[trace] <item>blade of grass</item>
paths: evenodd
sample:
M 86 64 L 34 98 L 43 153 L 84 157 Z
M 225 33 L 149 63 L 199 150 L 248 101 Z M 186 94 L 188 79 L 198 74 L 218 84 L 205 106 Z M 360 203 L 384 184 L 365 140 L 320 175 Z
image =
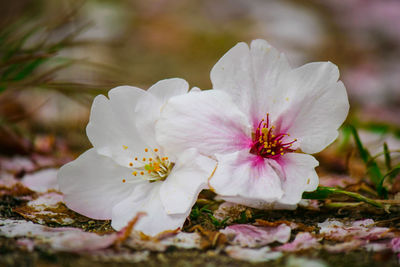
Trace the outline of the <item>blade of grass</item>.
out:
M 384 180 L 389 177 L 390 180 L 393 180 L 400 172 L 400 164 L 399 164 L 384 175 L 381 182 L 383 185 Z
M 392 169 L 391 166 L 391 158 L 387 143 L 385 142 L 384 141 L 383 148 L 384 150 L 385 164 L 388 171 Z
M 364 202 L 376 207 L 383 208 L 385 207 L 380 203 L 374 200 L 357 193 L 331 187 L 327 187 L 319 186 L 316 191 L 303 193 L 303 198 L 308 199 L 316 199 L 323 200 L 334 194 L 341 194 L 346 195 L 355 199 L 359 201 Z
M 383 186 L 382 180 L 383 176 L 377 163 L 376 160 L 371 157 L 369 151 L 364 147 L 356 129 L 352 126 L 349 126 L 351 130 L 358 150 L 361 158 L 365 164 L 367 168 L 367 172 L 370 179 L 374 184 L 376 188 L 379 195 L 382 196 L 386 196 L 387 193 L 385 188 Z

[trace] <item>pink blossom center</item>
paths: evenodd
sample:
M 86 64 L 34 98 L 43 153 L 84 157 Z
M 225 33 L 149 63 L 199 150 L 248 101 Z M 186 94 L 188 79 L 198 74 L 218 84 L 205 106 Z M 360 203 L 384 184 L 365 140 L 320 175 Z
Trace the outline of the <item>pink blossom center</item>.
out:
M 290 134 L 277 131 L 275 126 L 270 125 L 269 115 L 267 112 L 266 118 L 261 120 L 258 125 L 258 126 L 253 134 L 253 142 L 250 151 L 250 153 L 260 156 L 264 158 L 277 158 L 289 152 L 295 151 L 291 148 L 293 143 L 297 141 L 297 139 L 294 139 L 288 143 L 283 140 L 288 138 Z

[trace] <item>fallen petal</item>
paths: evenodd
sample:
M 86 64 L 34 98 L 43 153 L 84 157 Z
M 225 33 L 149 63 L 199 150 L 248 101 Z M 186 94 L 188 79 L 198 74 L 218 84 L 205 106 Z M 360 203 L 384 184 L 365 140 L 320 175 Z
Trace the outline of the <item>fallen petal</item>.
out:
M 294 241 L 285 244 L 276 248 L 275 249 L 279 251 L 288 251 L 286 252 L 305 250 L 313 248 L 320 248 L 320 244 L 318 239 L 312 236 L 310 233 L 306 232 L 301 232 L 296 235 L 296 236 Z
M 231 257 L 235 259 L 248 261 L 251 262 L 264 262 L 274 260 L 279 258 L 283 256 L 282 252 L 278 252 L 270 251 L 272 250 L 268 247 L 264 247 L 253 249 L 255 248 L 243 248 L 239 246 L 230 246 L 226 247 L 225 252 Z
M 235 245 L 239 245 L 243 247 L 257 247 L 272 243 L 276 241 L 281 243 L 285 243 L 289 240 L 291 232 L 291 228 L 285 224 L 281 224 L 276 227 L 266 227 L 256 226 L 245 224 L 237 224 L 235 225 L 229 226 L 224 229 L 220 231 L 227 236 L 230 243 Z
M 22 182 L 25 186 L 34 191 L 39 192 L 45 192 L 51 189 L 58 190 L 57 174 L 58 170 L 57 169 L 49 168 L 51 169 L 46 169 L 38 171 L 34 173 L 25 175 L 22 180 Z

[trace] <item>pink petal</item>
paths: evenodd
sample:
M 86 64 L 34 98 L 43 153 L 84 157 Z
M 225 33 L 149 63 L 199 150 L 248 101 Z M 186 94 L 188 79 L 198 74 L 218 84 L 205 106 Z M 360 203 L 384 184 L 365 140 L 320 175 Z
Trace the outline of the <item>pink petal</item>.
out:
M 291 232 L 291 228 L 285 224 L 282 224 L 276 227 L 264 227 L 256 226 L 245 224 L 238 224 L 229 226 L 222 230 L 219 231 L 229 237 L 233 235 L 233 239 L 229 242 L 235 245 L 239 245 L 243 247 L 256 247 L 266 245 L 275 242 L 285 243 L 289 240 Z
M 272 202 L 282 197 L 283 193 L 281 185 L 281 179 L 273 168 L 268 160 L 249 153 L 247 149 L 229 154 L 217 154 L 218 166 L 213 176 L 210 180 L 210 186 L 219 194 L 223 197 L 238 197 L 238 200 L 230 198 L 230 202 L 235 202 L 240 204 L 240 198 L 245 198 L 253 199 L 255 205 L 258 200 L 263 201 Z
M 157 141 L 167 150 L 176 155 L 189 148 L 196 148 L 200 153 L 208 156 L 212 156 L 216 153 L 226 153 L 249 147 L 251 146 L 251 128 L 247 118 L 237 107 L 231 100 L 229 95 L 220 91 L 210 90 L 201 92 L 193 92 L 183 95 L 174 97 L 170 99 L 167 105 L 163 108 L 160 119 L 156 125 Z
M 285 244 L 276 248 L 276 250 L 281 251 L 285 251 L 289 252 L 296 251 L 305 250 L 313 248 L 318 248 L 321 246 L 317 239 L 314 237 L 309 233 L 305 232 L 302 232 L 297 234 L 295 240 L 290 243 Z

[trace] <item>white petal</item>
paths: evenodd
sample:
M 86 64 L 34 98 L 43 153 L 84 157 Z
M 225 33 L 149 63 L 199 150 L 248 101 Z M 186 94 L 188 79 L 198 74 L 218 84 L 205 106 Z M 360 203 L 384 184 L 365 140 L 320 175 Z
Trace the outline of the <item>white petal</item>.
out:
M 113 160 L 105 156 L 99 155 L 94 149 L 90 149 L 75 160 L 63 166 L 58 173 L 58 180 L 60 191 L 63 192 L 66 205 L 71 209 L 86 216 L 96 219 L 111 219 L 111 211 L 114 205 L 130 195 L 133 189 L 131 185 L 121 182 L 131 176 L 129 169 L 116 164 Z
M 169 79 L 166 79 L 159 81 L 148 89 L 147 91 L 157 98 L 160 102 L 164 104 L 168 99 L 174 96 L 184 94 L 188 92 L 189 87 L 188 83 L 184 80 L 179 78 L 173 78 Z
M 139 131 L 141 138 L 145 142 L 146 146 L 159 149 L 155 139 L 155 122 L 159 119 L 161 110 L 162 108 L 169 99 L 170 98 L 177 95 L 181 95 L 187 93 L 189 86 L 185 80 L 176 78 L 172 78 L 159 81 L 148 89 L 146 94 L 141 98 L 139 103 L 137 103 L 136 110 L 137 113 L 135 122 Z
M 165 209 L 168 214 L 180 214 L 188 212 L 194 204 L 200 191 L 208 187 L 208 179 L 212 174 L 216 166 L 216 162 L 210 158 L 199 155 L 195 149 L 188 149 L 179 156 L 170 174 L 164 182 L 161 184 L 160 195 Z
M 230 152 L 250 146 L 251 140 L 251 127 L 246 117 L 236 106 L 231 100 L 228 94 L 221 91 L 210 90 L 201 92 L 193 92 L 183 95 L 171 98 L 169 102 L 164 107 L 159 120 L 156 125 L 157 140 L 166 150 L 178 153 L 189 148 L 196 148 L 201 153 L 207 155 L 212 155 L 216 153 Z
M 190 91 L 191 92 L 201 92 L 202 90 L 201 89 L 197 87 L 193 87 Z
M 148 215 L 142 217 L 135 226 L 135 230 L 141 231 L 147 235 L 154 235 L 167 230 L 173 230 L 182 227 L 190 211 L 185 214 L 180 214 L 168 215 L 163 206 L 160 197 L 160 192 L 161 182 L 157 182 L 153 183 L 148 183 L 137 187 L 133 193 L 115 206 L 112 212 L 112 227 L 117 230 L 119 230 L 126 226 L 131 219 L 133 219 L 138 212 L 144 212 Z
M 135 125 L 135 106 L 140 98 L 145 94 L 144 90 L 138 88 L 125 86 L 112 89 L 109 93 L 109 99 L 102 95 L 97 96 L 94 100 L 92 106 L 89 124 L 87 126 L 86 131 L 89 139 L 98 153 L 112 158 L 121 165 L 128 166 L 129 162 L 136 156 L 141 158 L 143 155 L 136 153 L 139 151 L 144 153 L 145 144 L 140 138 Z
M 318 185 L 319 181 L 315 168 L 319 164 L 317 160 L 313 157 L 309 155 L 305 154 L 295 153 L 288 153 L 281 157 L 281 164 L 284 170 L 286 178 L 282 186 L 284 191 L 284 195 L 279 201 L 279 203 L 284 204 L 297 204 L 301 199 L 302 195 L 304 191 L 312 191 L 316 189 Z
M 210 186 L 217 193 L 224 197 L 240 197 L 272 202 L 282 197 L 283 193 L 281 185 L 281 179 L 277 173 L 270 164 L 268 160 L 249 153 L 247 149 L 240 151 L 225 155 L 217 154 L 218 166 L 213 176 L 210 180 Z
M 284 89 L 280 85 L 282 80 L 286 79 L 286 74 L 290 69 L 289 63 L 284 55 L 271 46 L 265 40 L 256 40 L 251 43 L 251 49 L 244 43 L 239 43 L 225 54 L 216 64 L 211 71 L 211 78 L 214 89 L 221 90 L 228 92 L 239 106 L 251 119 L 254 127 L 260 119 L 264 117 L 267 112 L 271 113 L 273 118 L 276 112 L 278 114 L 282 107 L 275 96 L 281 94 Z
M 296 89 L 296 91 L 292 91 L 290 96 L 288 96 L 289 107 L 279 118 L 281 129 L 289 134 L 294 138 L 298 138 L 298 145 L 305 153 L 316 153 L 320 151 L 336 139 L 338 132 L 337 130 L 343 122 L 348 114 L 349 106 L 346 90 L 342 82 L 337 82 L 339 75 L 336 65 L 329 62 L 317 63 L 307 64 L 294 70 L 289 78 L 287 87 L 291 87 Z

